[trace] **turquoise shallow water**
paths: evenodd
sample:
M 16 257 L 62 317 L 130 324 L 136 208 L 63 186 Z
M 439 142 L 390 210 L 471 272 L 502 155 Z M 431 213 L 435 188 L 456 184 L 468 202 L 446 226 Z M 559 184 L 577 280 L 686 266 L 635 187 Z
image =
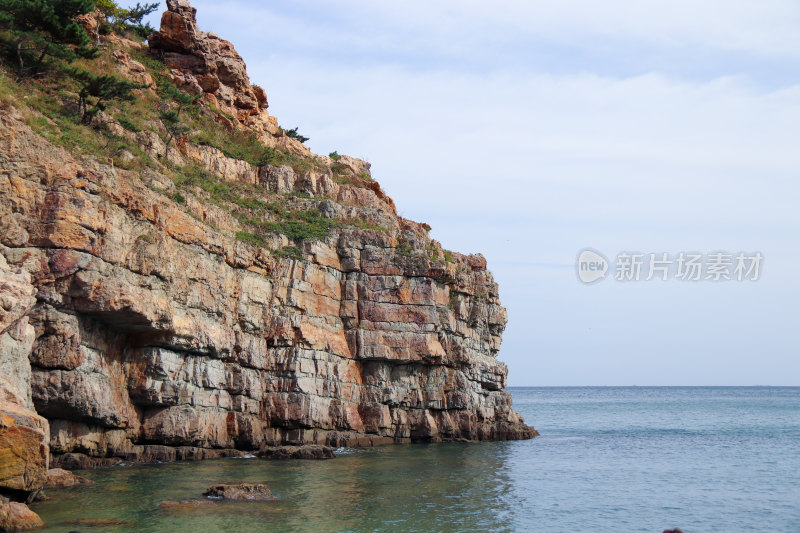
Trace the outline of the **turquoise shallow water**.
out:
M 33 506 L 48 524 L 47 532 L 93 531 L 182 533 L 280 531 L 534 531 L 550 532 L 613 531 L 661 531 L 668 527 L 682 527 L 687 533 L 729 531 L 800 532 L 800 388 L 523 388 L 511 389 L 515 406 L 543 435 L 529 442 L 392 446 L 345 451 L 336 460 L 280 462 L 245 459 L 119 467 L 80 472 L 98 482 L 91 487 L 49 492 L 52 500 Z M 196 498 L 212 483 L 240 481 L 266 482 L 281 499 L 272 503 L 220 504 L 210 510 L 166 513 L 157 509 L 160 501 Z M 67 520 L 80 517 L 103 517 L 127 520 L 123 525 L 96 528 L 66 524 Z

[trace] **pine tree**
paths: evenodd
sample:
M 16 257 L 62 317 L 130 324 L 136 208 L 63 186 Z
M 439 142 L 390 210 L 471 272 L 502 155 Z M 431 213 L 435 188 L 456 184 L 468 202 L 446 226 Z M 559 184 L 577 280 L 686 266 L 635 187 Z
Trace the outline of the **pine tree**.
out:
M 145 86 L 111 75 L 97 75 L 82 69 L 67 69 L 68 74 L 74 79 L 80 83 L 81 87 L 79 94 L 79 107 L 82 121 L 88 123 L 101 111 L 105 109 L 107 100 L 124 100 L 129 101 L 134 99 L 133 90 L 143 88 Z
M 161 111 L 159 117 L 167 132 L 167 137 L 165 140 L 165 147 L 164 160 L 168 159 L 169 148 L 172 141 L 177 137 L 189 131 L 189 127 L 181 121 L 180 115 L 185 108 L 195 103 L 201 97 L 191 95 L 183 92 L 172 86 L 168 86 L 161 91 L 175 103 L 175 107 Z M 172 105 L 170 102 L 166 101 L 164 105 Z
M 158 9 L 160 3 L 146 3 L 142 5 L 137 2 L 135 6 L 125 9 L 120 20 L 123 27 L 131 29 L 141 37 L 145 39 L 156 30 L 148 23 L 142 23 L 143 18 Z
M 91 12 L 94 8 L 94 2 L 90 0 L 0 0 L 0 28 L 9 29 L 14 39 L 14 46 L 18 64 L 18 73 L 21 77 L 28 72 L 32 75 L 37 75 L 47 56 L 69 62 L 79 57 L 91 57 L 96 54 L 96 50 L 89 47 L 90 38 L 85 29 L 76 21 L 76 17 Z
M 283 133 L 289 137 L 299 141 L 300 143 L 304 143 L 311 139 L 298 133 L 298 127 L 290 129 L 286 130 L 287 129 L 282 129 Z
M 110 19 L 109 25 L 111 30 L 122 33 L 130 29 L 145 40 L 155 29 L 148 23 L 143 23 L 143 18 L 158 9 L 159 3 L 149 3 L 141 4 L 137 2 L 135 6 L 127 8 L 121 8 L 114 0 L 97 0 L 96 3 L 97 8 L 104 13 L 108 20 Z

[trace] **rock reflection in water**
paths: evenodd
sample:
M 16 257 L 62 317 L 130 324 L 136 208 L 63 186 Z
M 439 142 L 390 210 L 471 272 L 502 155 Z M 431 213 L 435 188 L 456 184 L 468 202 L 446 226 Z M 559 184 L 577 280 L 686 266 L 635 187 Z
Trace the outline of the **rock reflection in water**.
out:
M 256 459 L 229 459 L 192 463 L 175 463 L 121 467 L 79 472 L 96 481 L 95 485 L 49 493 L 52 500 L 35 505 L 35 509 L 49 525 L 44 532 L 63 531 L 69 520 L 84 518 L 111 518 L 122 521 L 109 530 L 120 532 L 164 532 L 176 533 L 221 530 L 229 532 L 274 531 L 375 531 L 398 529 L 406 531 L 511 530 L 511 515 L 504 500 L 511 489 L 505 460 L 512 442 L 476 444 L 449 443 L 445 444 L 394 446 L 355 450 L 330 461 L 267 461 Z M 266 483 L 278 499 L 265 502 L 224 502 L 183 512 L 159 508 L 160 502 L 199 499 L 206 488 L 217 483 L 237 483 L 241 482 Z

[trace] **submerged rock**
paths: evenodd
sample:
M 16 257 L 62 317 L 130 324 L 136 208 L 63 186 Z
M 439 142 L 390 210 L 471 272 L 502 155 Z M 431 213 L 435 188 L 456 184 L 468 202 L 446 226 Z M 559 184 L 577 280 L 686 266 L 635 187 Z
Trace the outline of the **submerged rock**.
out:
M 113 518 L 100 518 L 84 517 L 66 521 L 67 524 L 91 527 L 100 527 L 121 526 L 130 525 L 131 521 L 129 520 Z
M 269 459 L 280 459 L 278 460 L 293 459 L 320 460 L 335 458 L 335 454 L 332 448 L 327 446 L 313 445 L 306 445 L 304 446 L 282 446 L 269 448 L 258 452 L 258 457 Z
M 29 509 L 27 505 L 16 502 L 10 502 L 6 503 L 0 503 L 0 531 L 9 532 L 18 532 L 35 530 L 44 526 L 43 522 L 37 514 Z
M 221 484 L 212 486 L 202 494 L 208 498 L 236 501 L 267 501 L 276 499 L 272 494 L 270 488 L 263 484 L 242 483 L 238 484 Z
M 211 500 L 186 500 L 182 501 L 165 501 L 160 503 L 159 508 L 165 511 L 192 511 L 205 508 L 213 507 L 217 504 Z

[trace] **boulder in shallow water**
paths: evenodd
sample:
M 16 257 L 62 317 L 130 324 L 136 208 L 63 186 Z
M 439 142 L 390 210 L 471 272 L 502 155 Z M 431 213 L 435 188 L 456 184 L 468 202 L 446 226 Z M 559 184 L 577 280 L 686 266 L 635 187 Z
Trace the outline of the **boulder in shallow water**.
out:
M 45 488 L 52 489 L 68 488 L 80 485 L 86 485 L 93 484 L 94 482 L 86 478 L 77 475 L 67 470 L 59 468 L 55 468 L 47 470 L 47 480 L 45 484 Z
M 267 501 L 276 499 L 272 494 L 268 486 L 263 484 L 243 483 L 238 484 L 219 484 L 211 487 L 202 494 L 209 498 L 236 501 Z
M 319 445 L 306 445 L 302 446 L 279 446 L 266 449 L 259 452 L 257 456 L 268 459 L 297 459 L 320 460 L 335 458 L 335 453 L 331 447 Z
M 39 516 L 28 508 L 25 504 L 14 502 L 10 502 L 4 504 L 0 503 L 0 531 L 9 532 L 18 532 L 35 530 L 44 526 L 43 522 Z

